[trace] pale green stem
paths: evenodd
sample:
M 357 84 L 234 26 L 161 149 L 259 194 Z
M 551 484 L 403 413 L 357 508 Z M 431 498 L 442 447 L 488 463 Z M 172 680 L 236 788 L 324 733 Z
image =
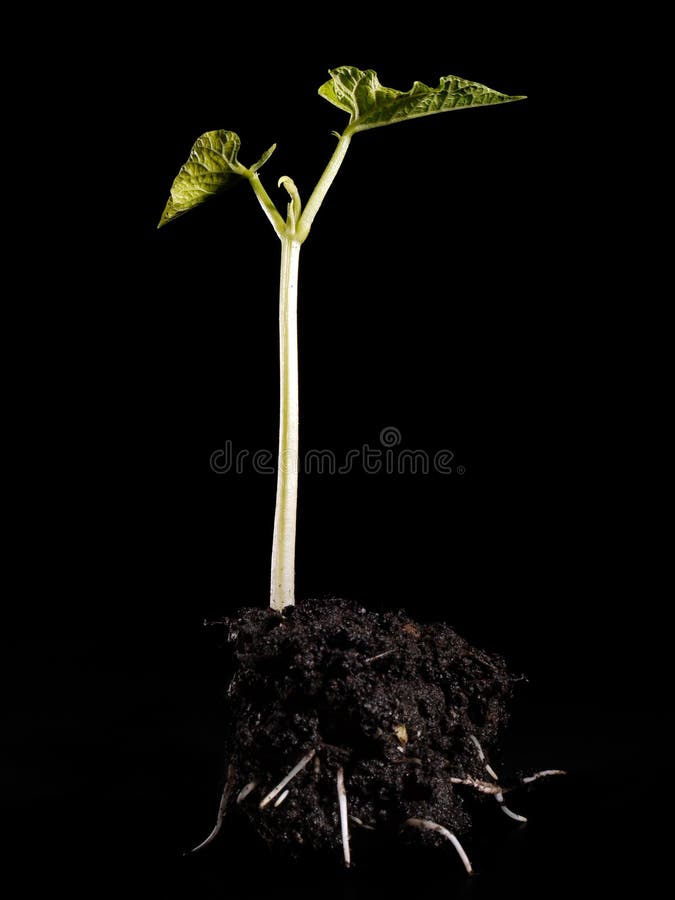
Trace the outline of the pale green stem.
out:
M 297 225 L 296 239 L 302 243 L 306 238 L 316 215 L 324 199 L 334 180 L 347 152 L 351 139 L 351 134 L 348 128 L 339 138 L 336 148 L 306 205 Z
M 299 448 L 298 351 L 297 340 L 297 294 L 300 247 L 309 233 L 312 223 L 325 196 L 333 182 L 349 146 L 351 135 L 347 130 L 339 139 L 336 149 L 302 213 L 300 201 L 296 186 L 288 176 L 281 177 L 279 184 L 285 187 L 291 198 L 285 224 L 256 174 L 248 178 L 261 205 L 282 243 L 279 305 L 280 361 L 280 415 L 277 487 L 271 569 L 270 606 L 281 613 L 286 606 L 295 605 L 295 553 Z
M 274 228 L 277 234 L 281 239 L 285 231 L 285 224 L 282 218 L 261 182 L 258 175 L 255 173 L 249 176 L 249 182 L 264 212 Z
M 297 311 L 298 264 L 301 244 L 294 235 L 284 234 L 281 238 L 282 245 L 279 304 L 280 363 L 280 415 L 277 490 L 272 554 L 270 606 L 280 612 L 286 607 L 295 603 L 294 582 L 299 433 Z

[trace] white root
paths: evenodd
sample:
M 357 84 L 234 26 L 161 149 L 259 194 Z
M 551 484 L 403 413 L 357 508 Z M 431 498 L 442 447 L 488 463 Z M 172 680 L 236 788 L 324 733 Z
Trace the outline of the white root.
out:
M 376 830 L 375 826 L 364 823 L 361 819 L 353 815 L 349 815 L 349 819 L 357 825 L 365 830 L 374 831 Z
M 364 662 L 369 663 L 378 659 L 382 658 L 391 654 L 395 652 L 394 648 L 389 650 L 385 651 L 376 655 L 365 659 Z
M 472 866 L 468 856 L 457 837 L 443 826 L 430 820 L 414 818 L 409 818 L 404 824 L 424 830 L 436 831 L 451 841 L 464 866 L 466 871 L 469 875 L 473 874 Z
M 256 778 L 247 784 L 239 793 L 236 799 L 236 805 L 240 804 L 257 786 L 260 781 Z
M 501 790 L 499 785 L 475 779 L 470 776 L 463 778 L 450 776 L 451 783 L 471 786 L 480 792 L 492 795 L 498 794 Z
M 520 815 L 511 810 L 504 802 L 503 793 L 500 787 L 499 791 L 494 794 L 495 798 L 498 803 L 500 808 L 504 814 L 513 819 L 522 823 L 527 822 L 527 818 Z M 498 783 L 499 779 L 494 769 L 488 763 L 480 743 L 475 735 L 468 735 L 476 748 L 480 759 L 489 775 Z
M 234 784 L 235 776 L 235 771 L 233 766 L 229 764 L 226 781 L 221 798 L 217 815 L 216 823 L 213 829 L 206 839 L 192 849 L 187 853 L 193 853 L 203 848 L 212 842 L 221 829 L 230 795 Z
M 565 775 L 568 773 L 563 770 L 543 770 L 538 772 L 537 772 L 530 776 L 525 777 L 521 780 L 523 784 L 527 784 L 535 781 L 540 778 L 554 776 Z
M 485 763 L 486 759 L 484 752 L 480 743 L 476 736 L 472 734 L 468 735 L 469 738 L 476 748 L 481 762 Z
M 349 868 L 351 863 L 349 839 L 349 833 L 347 797 L 344 782 L 344 769 L 340 766 L 337 771 L 337 789 L 340 818 L 342 842 L 345 867 Z
M 489 775 L 496 781 L 498 781 L 498 777 L 494 769 L 488 763 L 484 752 L 480 743 L 475 735 L 469 735 L 470 740 L 473 742 L 477 750 L 479 757 Z
M 502 791 L 495 794 L 495 798 L 499 804 L 502 811 L 505 814 L 516 821 L 523 823 L 528 822 L 527 818 L 513 811 L 505 805 Z
M 274 804 L 275 808 L 280 806 L 285 800 L 289 794 L 289 789 L 286 789 L 277 799 Z
M 261 809 L 265 808 L 286 786 L 312 759 L 316 753 L 316 749 L 311 749 L 291 770 L 263 799 L 258 806 Z

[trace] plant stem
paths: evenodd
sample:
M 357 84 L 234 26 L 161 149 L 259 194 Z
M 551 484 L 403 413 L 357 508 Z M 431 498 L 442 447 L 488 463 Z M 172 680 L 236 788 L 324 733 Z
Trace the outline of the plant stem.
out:
M 297 307 L 298 265 L 301 244 L 293 234 L 282 234 L 282 240 L 279 306 L 280 364 L 280 416 L 277 488 L 272 555 L 270 606 L 281 613 L 286 606 L 295 604 L 294 583 L 299 431 L 298 376 Z
M 301 242 L 305 240 L 317 213 L 324 199 L 334 180 L 347 152 L 351 139 L 351 134 L 348 127 L 339 138 L 338 143 L 333 154 L 307 202 L 297 227 L 297 240 Z
M 280 361 L 280 415 L 277 487 L 271 569 L 270 606 L 281 613 L 286 606 L 295 605 L 295 551 L 299 446 L 298 357 L 297 336 L 297 294 L 300 247 L 308 235 L 313 221 L 342 163 L 351 139 L 348 128 L 339 139 L 337 146 L 301 215 L 300 199 L 295 184 L 286 176 L 281 178 L 279 184 L 284 186 L 291 197 L 287 220 L 285 224 L 255 173 L 249 180 L 261 205 L 282 243 L 279 305 Z

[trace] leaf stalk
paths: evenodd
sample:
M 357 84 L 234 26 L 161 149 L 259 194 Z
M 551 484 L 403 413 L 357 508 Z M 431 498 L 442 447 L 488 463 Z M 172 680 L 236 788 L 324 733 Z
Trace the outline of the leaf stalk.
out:
M 337 145 L 324 171 L 316 185 L 308 201 L 297 225 L 296 234 L 296 239 L 301 243 L 306 239 L 317 213 L 341 166 L 351 142 L 351 132 L 349 126 L 339 137 Z
M 249 182 L 265 214 L 272 225 L 279 238 L 282 239 L 286 229 L 284 221 L 263 185 L 257 173 L 253 172 L 248 176 Z

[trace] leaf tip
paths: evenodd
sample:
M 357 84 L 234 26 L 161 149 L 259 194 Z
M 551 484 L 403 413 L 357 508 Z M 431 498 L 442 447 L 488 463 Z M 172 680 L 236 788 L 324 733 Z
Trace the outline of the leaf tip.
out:
M 269 159 L 275 151 L 277 147 L 277 143 L 275 142 L 265 151 L 260 159 L 250 167 L 249 172 L 253 174 L 257 172 Z
M 157 227 L 158 230 L 164 226 L 174 218 L 177 216 L 171 197 L 165 207 L 162 214 Z

